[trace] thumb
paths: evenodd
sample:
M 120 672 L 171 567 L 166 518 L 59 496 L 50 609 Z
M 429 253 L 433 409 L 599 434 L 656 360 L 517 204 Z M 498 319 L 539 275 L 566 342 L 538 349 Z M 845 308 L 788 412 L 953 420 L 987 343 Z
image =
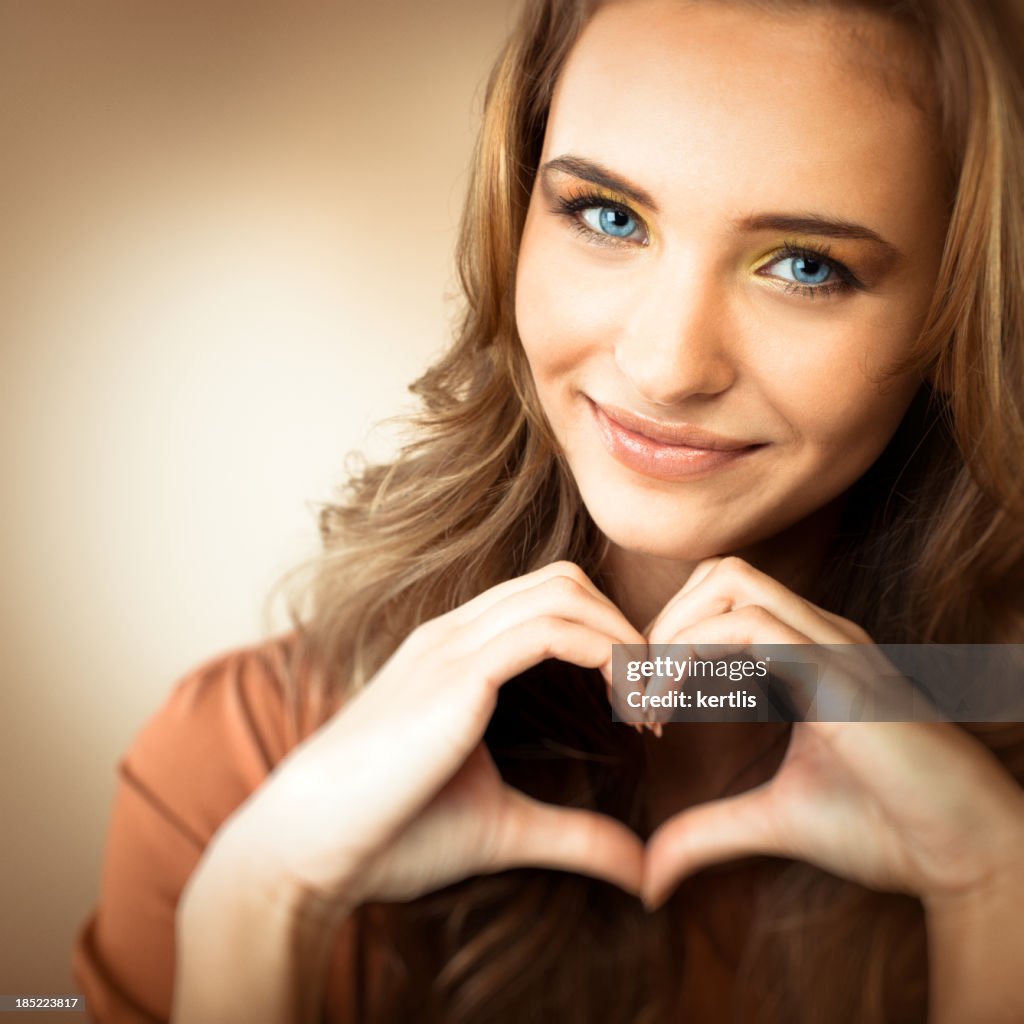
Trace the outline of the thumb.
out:
M 541 802 L 509 786 L 506 826 L 498 849 L 496 870 L 512 867 L 540 866 L 575 872 L 608 881 L 635 895 L 639 895 L 644 871 L 644 845 L 638 836 L 620 822 L 606 815 L 583 809 L 564 807 Z
M 756 854 L 786 856 L 789 851 L 770 809 L 770 781 L 744 793 L 692 807 L 670 818 L 657 828 L 648 841 L 641 895 L 647 910 L 659 907 L 683 879 L 710 865 Z

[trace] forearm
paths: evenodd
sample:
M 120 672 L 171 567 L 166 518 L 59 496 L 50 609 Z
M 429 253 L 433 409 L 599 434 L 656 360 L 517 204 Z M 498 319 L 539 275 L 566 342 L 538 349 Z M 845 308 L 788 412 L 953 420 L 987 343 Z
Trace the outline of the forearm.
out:
M 319 1020 L 330 955 L 337 932 L 349 911 L 341 906 L 327 915 L 284 886 L 260 881 L 235 864 L 213 858 L 195 873 L 179 906 L 177 921 L 177 951 L 172 1024 L 315 1024 Z
M 1018 1024 L 1024 1020 L 1024 877 L 979 898 L 952 905 L 926 907 L 929 949 L 930 1005 L 929 1024 Z

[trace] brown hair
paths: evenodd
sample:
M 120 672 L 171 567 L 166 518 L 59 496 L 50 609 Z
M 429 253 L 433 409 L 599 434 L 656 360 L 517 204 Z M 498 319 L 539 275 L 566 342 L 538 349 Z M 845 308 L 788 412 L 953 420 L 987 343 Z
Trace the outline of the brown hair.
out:
M 918 40 L 929 61 L 951 183 L 950 223 L 932 307 L 911 360 L 928 378 L 886 450 L 853 489 L 814 600 L 862 625 L 877 642 L 1024 642 L 1024 198 L 1024 45 L 1020 10 L 1009 0 L 852 0 L 845 4 L 894 18 Z M 364 685 L 411 629 L 502 581 L 562 558 L 576 561 L 599 582 L 603 539 L 589 517 L 543 417 L 516 333 L 513 312 L 515 260 L 554 82 L 592 8 L 584 0 L 530 0 L 491 75 L 458 249 L 465 310 L 452 349 L 412 387 L 423 403 L 412 437 L 393 463 L 362 468 L 320 517 L 325 548 L 308 591 L 312 610 L 293 619 L 305 646 L 329 666 L 325 682 L 337 701 Z M 649 917 L 634 900 L 602 882 L 549 870 L 525 869 L 468 880 L 403 906 L 369 908 L 382 928 L 366 938 L 393 954 L 391 972 L 366 1020 L 645 1022 L 669 1018 L 686 953 L 670 921 L 698 890 L 686 882 L 662 911 Z M 761 1021 L 924 1021 L 927 983 L 923 914 L 917 899 L 869 890 L 802 863 L 754 858 L 700 874 L 702 887 L 721 885 L 756 900 L 755 924 L 741 968 L 746 992 L 757 994 Z M 588 673 L 547 663 L 505 686 L 485 740 L 507 780 L 542 799 L 596 807 L 637 827 L 644 753 L 633 730 L 614 726 Z M 965 725 L 1024 781 L 1024 725 Z M 729 788 L 736 792 L 770 776 L 783 751 L 765 754 Z M 551 702 L 543 676 L 557 671 L 560 700 Z M 737 996 L 737 1019 L 754 1020 L 753 1005 Z

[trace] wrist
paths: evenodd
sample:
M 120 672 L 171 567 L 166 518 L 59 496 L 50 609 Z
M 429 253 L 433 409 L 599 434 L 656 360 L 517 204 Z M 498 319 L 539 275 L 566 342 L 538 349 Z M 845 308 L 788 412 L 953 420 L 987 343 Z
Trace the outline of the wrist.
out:
M 319 1019 L 331 950 L 348 908 L 342 904 L 326 905 L 283 877 L 268 874 L 252 859 L 229 857 L 224 846 L 210 850 L 190 879 L 179 904 L 176 921 L 177 956 L 172 1019 L 174 1024 L 274 1024 L 287 1020 L 296 1024 L 311 1024 Z
M 313 929 L 332 929 L 355 910 L 359 903 L 354 884 L 329 897 L 281 864 L 240 827 L 222 830 L 210 844 L 183 894 L 183 901 L 196 902 L 210 898 L 219 903 L 228 901 L 240 907 L 260 908 Z
M 930 1024 L 949 1024 L 969 1020 L 985 1024 L 1011 1024 L 1024 1019 L 1024 975 L 1020 972 L 1024 959 L 1024 881 L 1019 877 L 1004 876 L 976 889 L 924 900 L 928 940 L 931 1007 Z
M 927 914 L 938 923 L 949 922 L 965 926 L 971 922 L 997 917 L 1019 897 L 1024 887 L 1024 870 L 1021 859 L 1024 852 L 1024 792 L 1018 784 L 1007 776 L 1005 795 L 992 794 L 991 806 L 971 824 L 964 825 L 974 839 L 975 855 L 969 864 L 961 857 L 953 857 L 946 866 L 958 865 L 947 888 L 918 893 Z

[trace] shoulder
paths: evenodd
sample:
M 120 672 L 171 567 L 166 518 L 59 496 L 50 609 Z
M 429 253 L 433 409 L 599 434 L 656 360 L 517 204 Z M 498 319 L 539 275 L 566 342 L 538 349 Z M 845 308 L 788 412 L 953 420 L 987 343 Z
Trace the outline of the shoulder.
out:
M 195 665 L 177 680 L 159 708 L 145 723 L 119 762 L 118 771 L 125 783 L 159 796 L 165 807 L 188 808 L 187 820 L 179 822 L 203 846 L 228 813 L 256 789 L 284 756 L 328 718 L 331 709 L 318 685 L 319 677 L 303 653 L 296 633 L 290 633 L 220 653 Z
M 329 717 L 333 706 L 320 697 L 319 676 L 293 633 L 220 653 L 184 672 L 118 762 L 118 783 L 109 822 L 98 903 L 76 933 L 72 961 L 74 977 L 89 1005 L 90 1018 L 102 1024 L 149 1024 L 169 1019 L 173 986 L 176 936 L 175 913 L 182 891 L 212 837 L 226 820 L 262 783 L 286 753 Z M 328 1020 L 347 1022 L 358 1019 L 351 1007 L 357 991 L 357 918 L 355 914 L 337 935 L 327 992 Z

